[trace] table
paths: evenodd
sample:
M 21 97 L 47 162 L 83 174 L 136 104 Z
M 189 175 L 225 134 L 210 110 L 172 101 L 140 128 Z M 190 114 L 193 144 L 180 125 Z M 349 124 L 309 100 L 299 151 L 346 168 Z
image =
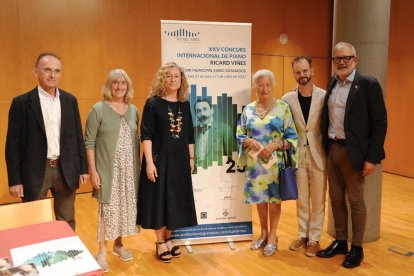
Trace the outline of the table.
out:
M 72 229 L 66 222 L 62 221 L 53 221 L 49 222 L 31 225 L 23 227 L 9 229 L 0 231 L 0 257 L 6 257 L 12 261 L 10 249 L 14 248 L 47 241 L 63 238 L 69 237 L 76 236 L 76 234 Z M 81 275 L 103 275 L 103 270 L 97 270 Z

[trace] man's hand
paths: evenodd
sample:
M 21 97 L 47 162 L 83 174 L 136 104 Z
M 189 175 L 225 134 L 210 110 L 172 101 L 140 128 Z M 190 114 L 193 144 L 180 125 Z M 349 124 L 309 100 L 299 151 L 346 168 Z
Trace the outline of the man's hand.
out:
M 374 173 L 376 169 L 376 164 L 371 163 L 367 161 L 364 162 L 364 167 L 362 172 L 362 176 L 368 176 Z
M 12 197 L 17 197 L 21 198 L 24 197 L 23 189 L 23 185 L 21 184 L 17 184 L 19 185 L 16 185 L 9 187 L 9 191 L 10 195 L 14 196 Z
M 81 174 L 83 175 L 80 175 L 79 179 L 79 183 L 80 185 L 83 184 L 87 183 L 88 177 L 90 175 L 86 174 Z

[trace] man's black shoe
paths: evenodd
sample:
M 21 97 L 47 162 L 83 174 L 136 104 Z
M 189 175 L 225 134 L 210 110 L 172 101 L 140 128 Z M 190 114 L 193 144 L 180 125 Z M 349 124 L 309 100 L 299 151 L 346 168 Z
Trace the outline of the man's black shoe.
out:
M 362 261 L 364 257 L 363 250 L 362 246 L 357 246 L 351 245 L 351 248 L 344 261 L 342 265 L 346 268 L 351 268 L 358 267 Z
M 348 252 L 348 248 L 347 241 L 345 240 L 335 240 L 326 248 L 317 252 L 316 256 L 323 258 L 329 258 L 333 257 L 338 254 L 347 254 Z

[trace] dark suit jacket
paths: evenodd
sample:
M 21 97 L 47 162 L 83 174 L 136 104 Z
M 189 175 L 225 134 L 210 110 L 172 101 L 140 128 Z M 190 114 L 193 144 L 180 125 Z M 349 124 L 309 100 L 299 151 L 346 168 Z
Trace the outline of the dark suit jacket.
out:
M 9 112 L 9 119 L 5 153 L 8 175 L 9 186 L 23 184 L 25 201 L 35 200 L 38 196 L 43 182 L 46 164 L 47 154 L 47 141 L 44 122 L 37 87 L 28 92 L 13 99 Z M 87 168 L 84 143 L 80 118 L 78 107 L 77 100 L 74 96 L 64 91 L 59 89 L 60 93 L 61 116 L 60 151 L 60 164 L 65 184 L 72 190 L 79 188 L 79 175 L 87 173 Z
M 351 161 L 355 169 L 359 171 L 363 169 L 364 163 L 366 161 L 376 164 L 378 164 L 385 158 L 384 145 L 387 127 L 387 115 L 381 87 L 379 83 L 374 77 L 363 74 L 361 74 L 357 70 L 347 99 L 345 111 L 344 126 L 346 141 L 345 146 Z M 323 143 L 326 153 L 328 153 L 329 144 L 328 137 L 329 116 L 328 109 L 328 100 L 337 81 L 333 76 L 329 82 L 322 113 L 322 118 L 321 122 Z

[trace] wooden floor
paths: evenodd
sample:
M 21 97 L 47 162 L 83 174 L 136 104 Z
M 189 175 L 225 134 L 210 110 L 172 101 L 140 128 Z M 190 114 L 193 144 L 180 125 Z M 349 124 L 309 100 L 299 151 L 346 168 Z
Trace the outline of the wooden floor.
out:
M 231 250 L 226 243 L 199 245 L 193 246 L 194 254 L 188 254 L 184 247 L 180 247 L 183 254 L 181 258 L 175 259 L 169 264 L 160 263 L 155 257 L 154 234 L 149 230 L 143 230 L 136 236 L 125 238 L 124 243 L 133 252 L 134 260 L 125 263 L 111 254 L 112 241 L 108 243 L 108 260 L 111 271 L 105 275 L 258 275 L 326 275 L 330 274 L 341 275 L 414 275 L 414 256 L 408 257 L 387 250 L 394 246 L 414 252 L 414 179 L 383 173 L 383 186 L 381 236 L 380 240 L 364 245 L 365 259 L 360 267 L 353 269 L 346 269 L 340 266 L 344 256 L 337 256 L 331 259 L 310 258 L 305 256 L 303 250 L 296 252 L 290 251 L 288 247 L 292 239 L 297 235 L 296 208 L 293 202 L 282 203 L 282 214 L 278 229 L 279 243 L 279 249 L 273 257 L 264 257 L 261 252 L 254 252 L 249 249 L 250 242 L 236 242 L 236 250 Z M 96 235 L 97 225 L 97 203 L 88 193 L 79 195 L 76 201 L 77 225 L 77 233 L 94 255 L 97 249 Z M 320 243 L 324 247 L 333 239 L 325 232 L 327 222 Z M 255 238 L 259 229 L 256 210 L 252 210 Z

